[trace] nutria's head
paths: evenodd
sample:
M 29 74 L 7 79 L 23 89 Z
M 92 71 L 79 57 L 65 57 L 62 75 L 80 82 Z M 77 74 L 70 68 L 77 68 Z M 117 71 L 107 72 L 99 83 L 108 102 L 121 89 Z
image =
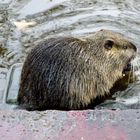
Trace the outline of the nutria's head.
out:
M 106 81 L 107 83 L 105 84 L 109 87 L 107 88 L 111 88 L 116 81 L 121 78 L 122 78 L 123 74 L 126 71 L 130 70 L 131 65 L 130 64 L 131 60 L 135 57 L 137 49 L 136 46 L 129 41 L 120 34 L 107 30 L 100 30 L 92 36 L 88 37 L 87 40 L 90 40 L 93 51 L 93 55 L 94 59 L 96 62 L 96 68 Z

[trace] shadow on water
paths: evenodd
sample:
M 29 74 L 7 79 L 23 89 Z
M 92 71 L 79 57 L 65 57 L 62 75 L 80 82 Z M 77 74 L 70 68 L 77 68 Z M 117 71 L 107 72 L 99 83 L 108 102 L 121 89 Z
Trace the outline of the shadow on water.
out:
M 56 36 L 84 36 L 90 34 L 103 28 L 112 30 L 123 34 L 135 43 L 137 47 L 139 47 L 140 27 L 140 4 L 139 0 L 117 0 L 119 1 L 111 0 L 107 0 L 103 2 L 102 0 L 59 0 L 44 0 L 40 2 L 40 0 L 4 0 L 0 2 L 0 65 L 0 83 L 4 83 L 0 85 L 0 98 L 1 100 L 4 92 L 7 74 L 8 69 L 15 63 L 23 63 L 24 60 L 30 49 L 36 44 L 48 38 Z M 110 108 L 119 108 L 123 109 L 132 108 L 140 108 L 140 95 L 139 90 L 140 85 L 139 82 L 130 84 L 128 88 L 124 91 L 120 91 L 115 94 L 116 100 L 108 100 L 99 107 Z M 124 95 L 123 98 L 116 95 Z M 18 78 L 17 81 L 18 84 Z

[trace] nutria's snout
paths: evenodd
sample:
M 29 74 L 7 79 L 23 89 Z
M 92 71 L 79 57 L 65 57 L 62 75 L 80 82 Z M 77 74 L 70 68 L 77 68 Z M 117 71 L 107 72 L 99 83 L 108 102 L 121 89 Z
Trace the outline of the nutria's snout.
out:
M 135 60 L 137 49 L 137 48 L 134 44 L 130 42 L 130 44 L 129 48 L 133 49 L 134 50 L 134 54 L 132 56 L 128 61 L 124 67 L 123 72 L 124 73 L 132 70 L 133 68 L 133 66 L 131 62 L 134 58 Z
M 137 48 L 134 44 L 130 42 L 130 48 L 131 48 L 136 52 L 137 52 Z

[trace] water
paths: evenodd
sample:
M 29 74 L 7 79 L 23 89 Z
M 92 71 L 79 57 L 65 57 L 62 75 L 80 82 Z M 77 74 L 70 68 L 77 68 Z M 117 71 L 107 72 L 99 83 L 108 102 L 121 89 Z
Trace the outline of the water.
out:
M 36 44 L 48 38 L 56 36 L 65 36 L 69 35 L 74 36 L 83 36 L 88 35 L 103 28 L 112 30 L 123 34 L 127 37 L 140 49 L 139 36 L 140 38 L 140 4 L 139 0 L 105 0 L 107 1 L 99 0 L 41 0 L 0 0 L 0 66 L 6 75 L 7 71 L 12 64 L 23 62 L 30 49 Z M 105 102 L 103 106 L 98 107 L 111 108 L 140 108 L 139 101 L 140 103 L 140 86 L 139 81 L 129 85 L 128 89 L 122 92 L 117 92 L 114 96 L 118 98 L 115 101 L 111 100 Z M 0 76 L 0 82 L 3 84 L 6 76 Z M 137 74 L 139 77 L 139 70 L 137 70 Z M 4 92 L 1 89 L 0 93 Z

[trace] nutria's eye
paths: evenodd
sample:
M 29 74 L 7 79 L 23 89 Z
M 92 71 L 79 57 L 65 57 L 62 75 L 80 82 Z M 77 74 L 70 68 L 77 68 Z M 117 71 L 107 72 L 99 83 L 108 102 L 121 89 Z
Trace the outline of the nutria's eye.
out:
M 127 49 L 128 47 L 127 46 L 123 46 L 123 49 Z
M 110 40 L 106 40 L 105 44 L 104 45 L 105 48 L 109 50 L 112 49 L 113 45 L 114 45 L 114 41 Z

